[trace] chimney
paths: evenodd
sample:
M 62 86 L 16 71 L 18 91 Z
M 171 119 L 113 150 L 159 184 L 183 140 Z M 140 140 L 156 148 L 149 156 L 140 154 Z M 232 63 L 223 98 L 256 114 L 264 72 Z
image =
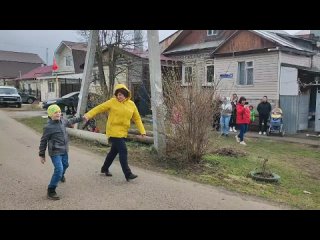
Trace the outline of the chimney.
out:
M 134 30 L 134 48 L 135 50 L 139 50 L 143 51 L 143 43 L 142 30 Z

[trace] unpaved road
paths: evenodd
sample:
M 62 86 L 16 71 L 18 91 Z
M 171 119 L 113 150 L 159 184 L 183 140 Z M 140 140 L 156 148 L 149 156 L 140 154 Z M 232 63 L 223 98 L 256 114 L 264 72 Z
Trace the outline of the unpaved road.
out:
M 105 177 L 99 173 L 103 160 L 99 155 L 74 147 L 70 147 L 69 158 L 70 166 L 66 174 L 66 183 L 62 183 L 58 186 L 57 191 L 61 198 L 58 202 L 46 199 L 46 188 L 52 174 L 53 168 L 50 158 L 47 157 L 47 161 L 43 166 L 38 159 L 38 147 L 41 135 L 9 117 L 13 112 L 0 109 L 0 209 L 131 209 L 286 209 L 286 207 L 248 196 L 230 192 L 213 187 L 192 182 L 167 175 L 154 172 L 131 166 L 133 172 L 140 176 L 131 182 L 126 182 L 117 159 L 110 169 L 114 177 Z

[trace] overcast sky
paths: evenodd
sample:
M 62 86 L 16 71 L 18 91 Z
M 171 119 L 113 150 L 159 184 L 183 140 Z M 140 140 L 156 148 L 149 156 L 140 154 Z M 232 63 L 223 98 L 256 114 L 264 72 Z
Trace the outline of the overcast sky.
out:
M 0 30 L 0 50 L 36 53 L 46 62 L 46 52 L 48 48 L 48 64 L 52 64 L 53 58 L 53 54 L 55 50 L 63 40 L 76 42 L 83 40 L 76 30 Z M 160 41 L 176 31 L 177 30 L 159 30 L 159 39 Z M 285 30 L 291 34 L 293 34 L 300 30 Z

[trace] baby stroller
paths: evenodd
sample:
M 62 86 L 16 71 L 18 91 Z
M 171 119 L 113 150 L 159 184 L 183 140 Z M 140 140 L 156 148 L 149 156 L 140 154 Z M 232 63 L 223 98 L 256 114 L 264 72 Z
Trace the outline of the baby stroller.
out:
M 279 134 L 283 137 L 285 135 L 285 131 L 283 127 L 283 114 L 281 109 L 279 108 L 275 108 L 271 111 L 271 115 L 269 127 L 267 130 L 267 135 L 269 135 L 273 133 Z

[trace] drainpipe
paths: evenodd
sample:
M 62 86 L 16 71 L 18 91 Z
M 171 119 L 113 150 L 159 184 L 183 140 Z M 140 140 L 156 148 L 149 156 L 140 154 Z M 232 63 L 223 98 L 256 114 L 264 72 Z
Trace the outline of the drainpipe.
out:
M 278 82 L 277 80 L 278 84 L 278 91 L 277 96 L 278 94 L 278 100 L 276 104 L 276 107 L 280 107 L 280 82 L 281 78 L 280 80 L 281 70 L 281 51 L 279 51 L 278 54 Z

